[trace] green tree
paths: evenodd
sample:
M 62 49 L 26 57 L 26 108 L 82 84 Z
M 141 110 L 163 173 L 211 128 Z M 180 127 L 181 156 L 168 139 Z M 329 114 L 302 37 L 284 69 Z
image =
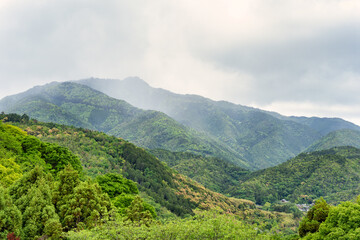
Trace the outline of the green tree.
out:
M 0 237 L 1 239 L 5 239 L 8 233 L 13 233 L 17 236 L 19 236 L 21 232 L 22 222 L 22 217 L 21 213 L 18 209 L 13 203 L 11 198 L 7 190 L 0 186 Z
M 112 206 L 109 196 L 105 193 L 103 193 L 100 187 L 97 183 L 93 183 L 89 180 L 85 182 L 80 182 L 78 172 L 71 167 L 73 166 L 67 166 L 65 169 L 59 172 L 59 181 L 54 192 L 54 202 L 63 227 L 67 231 L 73 228 L 80 228 L 87 227 L 89 228 L 100 224 L 108 219 Z
M 132 181 L 123 177 L 122 175 L 113 173 L 108 173 L 108 174 L 97 176 L 96 180 L 99 184 L 104 192 L 105 192 L 112 198 L 124 193 L 127 194 L 138 194 L 139 192 L 135 182 Z
M 35 167 L 33 170 L 27 173 L 10 187 L 10 192 L 15 204 L 22 213 L 22 239 L 37 239 L 41 237 L 58 238 L 61 234 L 62 230 L 58 215 L 56 214 L 54 206 L 52 202 L 52 194 L 51 190 L 52 182 L 52 176 L 44 173 L 41 167 Z
M 321 198 L 316 201 L 314 206 L 310 209 L 305 217 L 300 223 L 299 229 L 299 233 L 300 237 L 304 237 L 305 236 L 309 233 L 313 233 L 318 231 L 319 229 L 320 224 L 325 221 L 328 216 L 330 208 L 330 204 L 329 206 L 326 201 L 321 197 Z
M 306 239 L 359 239 L 360 233 L 360 196 L 359 196 L 356 203 L 352 202 L 344 202 L 337 206 L 331 208 L 325 222 L 322 223 L 319 228 L 319 231 L 314 234 L 310 234 L 306 236 Z
M 143 205 L 143 200 L 138 196 L 136 196 L 129 206 L 126 211 L 127 219 L 126 217 L 125 221 L 131 221 L 131 223 L 137 226 L 142 226 L 140 225 L 144 224 L 147 226 L 149 226 L 153 220 L 153 216 L 152 216 L 150 211 L 145 209 Z
M 19 165 L 15 162 L 14 158 L 3 158 L 1 159 L 0 160 L 0 187 L 1 185 L 4 187 L 9 187 L 14 181 L 18 179 L 22 176 L 22 172 Z

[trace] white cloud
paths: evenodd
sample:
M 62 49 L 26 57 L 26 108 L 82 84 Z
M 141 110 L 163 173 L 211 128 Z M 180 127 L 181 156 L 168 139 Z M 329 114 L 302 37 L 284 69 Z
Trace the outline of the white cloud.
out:
M 289 116 L 323 117 L 338 117 L 352 122 L 360 126 L 360 117 L 357 109 L 360 109 L 360 104 L 356 103 L 351 105 L 333 104 L 334 105 L 324 104 L 315 104 L 311 102 L 291 102 L 289 101 L 285 102 L 277 101 L 267 105 L 256 105 L 254 106 L 266 110 L 280 112 L 284 115 Z
M 360 96 L 357 92 L 360 87 L 360 14 L 360 0 L 319 0 L 315 1 L 301 0 L 249 0 L 243 1 L 231 0 L 197 1 L 185 0 L 179 1 L 109 0 L 105 1 L 87 0 L 36 0 L 32 1 L 2 0 L 0 4 L 0 80 L 3 86 L 0 90 L 2 96 L 25 90 L 32 86 L 55 80 L 62 81 L 83 78 L 90 76 L 121 79 L 130 76 L 139 76 L 154 86 L 166 88 L 176 92 L 199 94 L 216 99 L 223 99 L 242 104 L 249 104 L 288 111 L 285 107 L 277 107 L 281 103 L 311 103 L 312 110 L 303 111 L 313 114 L 332 113 L 320 111 L 325 106 L 347 116 L 342 110 L 331 106 L 354 106 L 360 102 Z

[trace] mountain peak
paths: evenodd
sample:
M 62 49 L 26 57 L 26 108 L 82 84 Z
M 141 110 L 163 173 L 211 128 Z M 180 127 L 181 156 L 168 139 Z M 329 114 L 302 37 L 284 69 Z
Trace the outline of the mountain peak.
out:
M 121 81 L 124 83 L 129 84 L 136 86 L 149 87 L 150 87 L 150 85 L 142 79 L 136 76 L 132 77 L 128 77 Z

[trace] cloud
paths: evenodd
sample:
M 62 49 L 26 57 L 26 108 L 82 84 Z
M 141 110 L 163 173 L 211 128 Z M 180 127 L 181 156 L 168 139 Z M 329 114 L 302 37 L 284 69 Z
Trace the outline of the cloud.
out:
M 360 14 L 360 2 L 356 0 L 319 0 L 315 1 L 293 0 L 248 0 L 244 1 L 230 0 L 167 1 L 119 0 L 98 1 L 94 0 L 38 0 L 31 1 L 12 0 L 1 0 L 0 5 L 0 78 L 4 87 L 0 89 L 0 97 L 24 90 L 32 86 L 52 81 L 63 81 L 88 77 L 116 78 L 120 79 L 130 76 L 139 76 L 154 86 L 168 89 L 175 92 L 200 94 L 218 100 L 223 99 L 246 105 L 261 106 L 287 111 L 280 103 L 312 104 L 313 108 L 306 108 L 308 113 L 317 112 L 326 107 L 330 109 L 334 106 L 358 106 L 360 97 L 357 91 L 360 87 Z
M 314 117 L 312 116 L 321 117 L 340 117 L 348 121 L 355 123 L 359 125 L 360 121 L 360 117 L 356 109 L 360 109 L 360 104 L 356 103 L 349 105 L 336 104 L 332 105 L 324 104 L 315 104 L 311 102 L 307 101 L 299 102 L 289 101 L 285 102 L 277 101 L 267 105 L 258 106 L 262 108 L 261 109 L 280 112 L 284 115 L 289 116 L 301 116 Z
M 75 1 L 63 0 L 61 1 L 33 1 L 29 2 L 13 1 L 2 7 L 2 11 L 5 15 L 0 28 L 0 48 L 2 55 L 0 62 L 0 73 L 2 78 L 24 79 L 53 80 L 65 80 L 88 76 L 93 74 L 102 75 L 116 75 L 119 69 L 133 68 L 137 59 L 142 57 L 147 43 L 146 38 L 141 35 L 145 32 L 145 27 L 135 8 L 136 3 L 129 4 L 125 1 L 114 1 L 110 0 L 105 3 L 98 1 Z

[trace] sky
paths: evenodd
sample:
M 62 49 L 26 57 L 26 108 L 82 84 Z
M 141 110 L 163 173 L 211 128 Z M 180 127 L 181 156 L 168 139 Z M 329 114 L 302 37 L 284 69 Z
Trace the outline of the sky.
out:
M 159 87 L 178 93 L 198 94 L 216 100 L 225 100 L 240 104 L 278 112 L 285 115 L 331 117 L 340 117 L 360 125 L 360 0 L 182 0 L 178 1 L 166 0 L 143 1 L 139 0 L 0 0 L 0 98 L 23 91 L 36 85 L 40 85 L 53 81 L 67 81 L 91 77 L 121 79 L 131 76 L 138 76 L 154 87 Z

